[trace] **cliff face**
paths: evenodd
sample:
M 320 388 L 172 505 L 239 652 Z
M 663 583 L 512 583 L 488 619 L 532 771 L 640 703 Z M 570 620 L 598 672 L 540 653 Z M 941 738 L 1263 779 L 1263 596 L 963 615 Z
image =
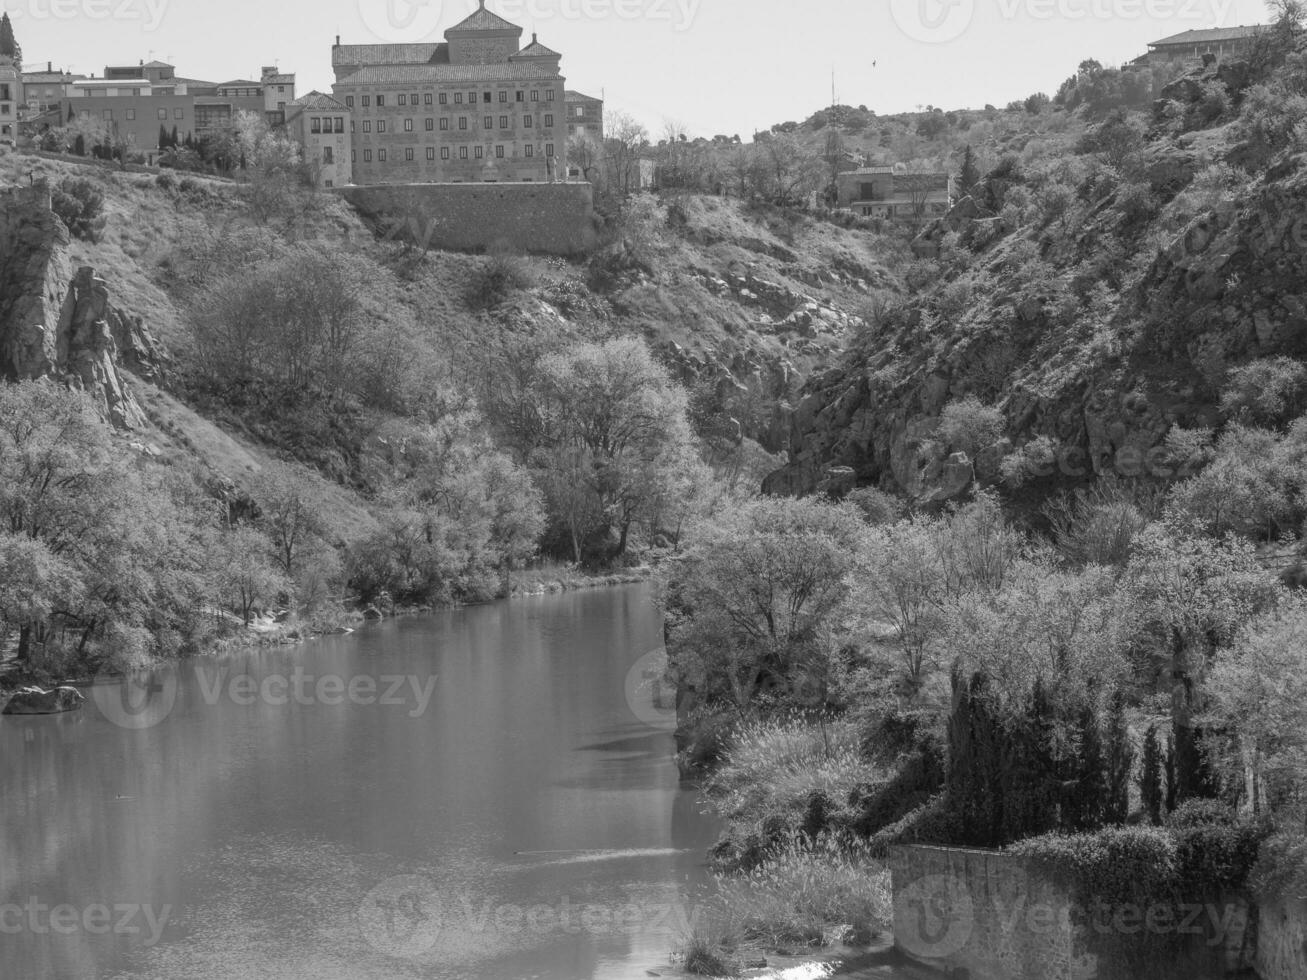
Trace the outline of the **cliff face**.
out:
M 790 463 L 765 482 L 770 493 L 804 494 L 829 484 L 833 471 L 850 467 L 858 483 L 887 486 L 925 503 L 954 497 L 968 489 L 972 470 L 982 482 L 998 480 L 1001 460 L 1037 439 L 1056 456 L 1051 477 L 1065 487 L 1110 472 L 1138 476 L 1173 427 L 1210 427 L 1220 423 L 1219 395 L 1232 367 L 1276 355 L 1307 358 L 1307 173 L 1292 159 L 1253 179 L 1234 173 L 1215 194 L 1209 186 L 1185 196 L 1206 166 L 1210 175 L 1239 150 L 1215 138 L 1201 156 L 1185 142 L 1162 134 L 1145 146 L 1134 177 L 1095 199 L 1096 185 L 1085 179 L 1064 223 L 1031 208 L 1019 223 L 967 213 L 968 198 L 955 215 L 923 236 L 929 254 L 947 236 L 956 260 L 939 259 L 939 278 L 856 343 L 838 366 L 811 379 L 789 422 Z M 1003 434 L 974 460 L 939 436 L 940 413 L 949 402 L 971 395 L 1002 412 Z
M 125 365 L 144 377 L 156 377 L 164 357 L 141 322 L 112 306 L 105 282 L 88 266 L 71 271 L 68 231 L 51 208 L 51 191 L 46 184 L 0 191 L 0 377 L 9 382 L 49 377 L 89 393 L 106 419 L 118 428 L 137 429 L 144 423 L 144 416 L 121 370 Z

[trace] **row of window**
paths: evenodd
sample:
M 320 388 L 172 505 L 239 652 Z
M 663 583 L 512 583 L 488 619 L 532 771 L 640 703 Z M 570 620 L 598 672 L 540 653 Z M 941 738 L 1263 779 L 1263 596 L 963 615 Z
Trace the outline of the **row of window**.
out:
M 501 114 L 498 118 L 498 129 L 511 129 L 510 116 Z M 483 129 L 488 130 L 495 128 L 495 116 L 483 116 Z M 458 130 L 466 132 L 469 128 L 469 118 L 464 116 L 458 118 Z M 439 130 L 443 132 L 450 130 L 450 119 L 442 116 L 439 120 Z M 554 116 L 546 113 L 543 117 L 543 128 L 552 128 L 554 124 Z M 376 120 L 376 133 L 387 133 L 387 120 Z M 528 114 L 523 116 L 523 127 L 528 129 L 534 127 L 534 117 Z M 373 122 L 369 120 L 362 120 L 362 133 L 373 133 Z M 403 119 L 403 132 L 414 132 L 413 119 Z M 425 119 L 425 131 L 432 131 L 436 128 L 434 119 L 429 117 Z M 355 123 L 351 120 L 350 129 L 354 132 Z M 344 132 L 340 128 L 336 132 Z
M 458 160 L 484 159 L 486 147 L 478 145 L 471 148 L 471 155 L 468 146 L 458 147 Z M 440 161 L 451 161 L 451 147 L 440 147 Z M 495 145 L 494 156 L 499 159 L 505 159 L 505 145 Z M 404 148 L 404 161 L 413 161 L 415 157 L 415 148 Z M 387 150 L 383 148 L 376 150 L 377 162 L 387 162 Z M 436 158 L 436 147 L 426 147 L 426 159 L 433 162 Z M 550 158 L 555 157 L 555 146 L 551 143 L 545 145 L 545 157 Z M 363 162 L 368 163 L 373 161 L 373 149 L 363 149 Z M 524 157 L 534 158 L 534 146 L 527 144 L 524 149 Z M 331 148 L 324 148 L 324 163 L 332 163 Z M 359 152 L 355 149 L 352 153 L 352 161 L 357 162 Z
M 310 117 L 310 132 L 314 134 L 325 133 L 345 133 L 344 117 Z
M 419 93 L 407 94 L 403 93 L 397 94 L 397 106 L 433 105 L 433 93 L 428 92 L 423 95 L 419 103 Z M 377 108 L 386 107 L 386 94 L 378 94 L 374 96 L 361 95 L 361 107 L 371 108 L 374 100 Z M 520 103 L 528 101 L 528 93 L 523 90 L 517 90 L 514 94 L 514 101 Z M 488 104 L 494 101 L 492 91 L 483 91 L 480 98 L 481 103 Z M 464 92 L 453 92 L 453 104 L 460 105 L 464 104 Z M 438 95 L 438 105 L 449 105 L 449 93 L 441 92 Z M 540 89 L 531 89 L 529 93 L 529 101 L 535 102 L 540 101 Z M 476 104 L 478 100 L 478 93 L 470 90 L 467 94 L 467 104 Z M 508 102 L 508 90 L 499 90 L 498 101 L 503 104 Z M 547 88 L 545 101 L 555 101 L 555 90 Z M 346 95 L 345 102 L 348 107 L 353 108 L 355 104 L 353 95 Z

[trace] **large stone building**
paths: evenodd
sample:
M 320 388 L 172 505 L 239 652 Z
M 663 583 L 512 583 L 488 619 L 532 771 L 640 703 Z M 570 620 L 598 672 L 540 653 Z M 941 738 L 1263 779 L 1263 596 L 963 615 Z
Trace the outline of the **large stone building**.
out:
M 953 178 L 946 171 L 909 171 L 889 166 L 863 167 L 838 174 L 836 178 L 837 206 L 863 216 L 905 220 L 919 220 L 945 213 L 952 202 Z
M 566 90 L 565 99 L 568 136 L 588 135 L 600 142 L 604 139 L 604 103 L 602 99 L 595 98 L 573 90 Z
M 284 106 L 285 130 L 301 147 L 304 161 L 310 168 L 318 185 L 322 187 L 341 187 L 352 183 L 351 138 L 349 134 L 352 114 L 349 108 L 331 96 L 314 91 Z
M 283 121 L 285 107 L 295 100 L 294 76 L 279 73 L 275 67 L 264 67 L 260 81 L 240 79 L 216 83 L 176 76 L 174 65 L 156 61 L 131 66 L 109 66 L 101 78 L 82 78 L 65 83 L 60 112 L 65 120 L 74 117 L 102 122 L 109 136 L 141 151 L 157 149 L 161 130 L 184 139 L 189 135 L 199 140 L 232 121 L 240 111 L 255 113 L 274 125 Z
M 0 55 L 0 143 L 14 143 L 17 133 L 18 111 L 23 102 L 23 81 L 20 63 L 13 57 L 6 55 Z
M 561 55 L 545 46 L 533 34 L 531 44 L 521 48 L 522 29 L 485 8 L 483 0 L 478 10 L 446 31 L 444 43 L 341 45 L 338 40 L 332 51 L 335 98 L 352 111 L 351 158 L 355 183 L 546 181 L 560 179 L 566 174 L 565 80 L 560 71 Z
M 1150 66 L 1161 66 L 1201 61 L 1207 55 L 1212 55 L 1218 63 L 1227 59 L 1247 57 L 1258 35 L 1266 29 L 1265 25 L 1254 25 L 1225 28 L 1190 30 L 1150 43 L 1147 54 L 1136 60 L 1135 64 L 1146 64 Z
M 59 110 L 68 85 L 85 77 L 62 70 L 55 70 L 49 61 L 45 69 L 24 72 L 22 77 L 24 101 L 29 117 Z

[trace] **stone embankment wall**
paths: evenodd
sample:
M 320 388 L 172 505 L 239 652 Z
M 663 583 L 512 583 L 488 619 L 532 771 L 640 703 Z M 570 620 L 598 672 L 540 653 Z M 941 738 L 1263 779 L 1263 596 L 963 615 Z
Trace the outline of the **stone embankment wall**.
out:
M 592 188 L 589 183 L 520 183 L 414 184 L 349 187 L 338 189 L 348 202 L 377 224 L 382 234 L 423 247 L 460 251 L 480 251 L 502 247 L 515 252 L 566 255 L 581 255 L 596 246 Z

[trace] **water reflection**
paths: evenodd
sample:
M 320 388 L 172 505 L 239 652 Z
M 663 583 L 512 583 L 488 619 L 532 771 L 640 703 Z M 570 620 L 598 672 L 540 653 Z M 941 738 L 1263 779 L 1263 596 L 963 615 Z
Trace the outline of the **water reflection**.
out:
M 660 625 L 645 588 L 630 588 L 525 600 L 388 623 L 352 635 L 182 667 L 153 679 L 177 696 L 164 721 L 135 731 L 114 725 L 93 704 L 74 716 L 3 718 L 0 739 L 0 977 L 495 977 L 639 977 L 664 968 L 674 932 L 692 917 L 704 881 L 703 853 L 716 831 L 674 772 L 671 736 L 634 718 L 623 693 L 628 667 L 660 640 Z M 96 905 L 114 907 L 118 929 L 84 917 Z M 379 681 L 374 688 L 347 686 L 360 678 Z M 385 699 L 390 677 L 406 680 Z

